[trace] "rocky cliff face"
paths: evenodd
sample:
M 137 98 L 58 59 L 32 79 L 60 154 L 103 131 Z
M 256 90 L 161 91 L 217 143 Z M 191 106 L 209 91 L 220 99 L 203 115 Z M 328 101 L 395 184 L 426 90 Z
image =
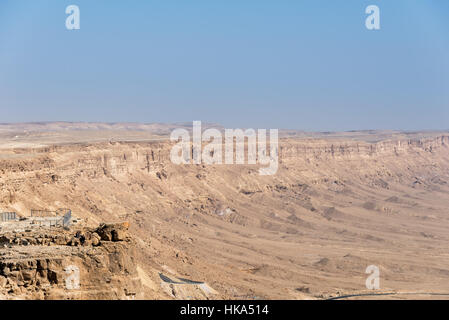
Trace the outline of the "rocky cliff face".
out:
M 298 158 L 310 159 L 312 158 L 325 160 L 334 158 L 367 157 L 392 156 L 400 156 L 410 154 L 445 151 L 449 146 L 449 136 L 443 135 L 435 138 L 420 139 L 414 140 L 409 139 L 401 140 L 393 140 L 381 141 L 373 143 L 368 143 L 360 141 L 344 141 L 309 140 L 307 141 L 294 139 L 286 140 L 281 149 L 281 158 Z
M 71 230 L 65 230 L 61 228 L 31 228 L 23 232 L 12 232 L 2 233 L 0 240 L 0 299 L 140 299 L 144 298 L 141 281 L 138 276 L 135 261 L 135 245 L 126 233 L 126 229 L 118 225 L 104 225 L 95 230 L 88 228 L 75 228 Z
M 3 294 L 31 298 L 34 289 L 40 297 L 57 297 L 62 292 L 69 297 L 76 297 L 77 292 L 63 291 L 65 270 L 69 264 L 78 265 L 85 288 L 80 296 L 91 298 L 129 298 L 144 293 L 145 298 L 313 298 L 364 290 L 367 265 L 380 265 L 384 289 L 399 290 L 414 289 L 440 291 L 449 290 L 445 278 L 449 273 L 447 256 L 442 249 L 449 245 L 447 209 L 449 205 L 449 135 L 434 138 L 384 140 L 372 143 L 347 139 L 282 139 L 280 146 L 280 168 L 275 176 L 260 176 L 256 165 L 174 165 L 168 160 L 172 144 L 165 142 L 110 142 L 64 145 L 39 148 L 10 148 L 0 153 L 0 203 L 4 211 L 15 211 L 27 217 L 30 209 L 44 209 L 71 208 L 74 216 L 83 219 L 91 229 L 103 221 L 129 220 L 134 243 L 105 241 L 101 246 L 40 245 L 39 237 L 29 246 L 14 247 L 4 254 L 3 261 L 11 261 L 25 248 L 40 248 L 33 256 L 31 265 L 20 265 L 25 274 L 15 272 Z M 56 286 L 47 293 L 40 289 L 35 290 L 37 280 L 47 283 L 49 273 L 61 275 Z M 38 260 L 59 257 L 41 277 Z M 141 280 L 142 291 L 132 284 L 136 276 Z M 34 283 L 29 285 L 29 273 L 38 275 Z M 17 266 L 11 265 L 8 272 L 19 271 Z M 191 279 L 194 284 L 178 279 Z M 29 239 L 25 233 L 19 239 Z

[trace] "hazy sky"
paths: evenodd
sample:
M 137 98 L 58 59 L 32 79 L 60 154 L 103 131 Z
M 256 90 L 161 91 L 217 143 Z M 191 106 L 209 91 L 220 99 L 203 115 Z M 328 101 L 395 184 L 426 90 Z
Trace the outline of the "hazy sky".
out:
M 228 127 L 287 128 L 307 130 L 396 129 L 449 129 L 449 1 L 445 0 L 290 0 L 187 0 L 130 1 L 106 0 L 0 0 L 0 122 L 51 121 L 104 121 L 171 122 L 200 120 L 220 123 Z M 68 31 L 65 26 L 65 8 L 72 3 L 78 5 L 81 12 L 81 30 Z M 372 3 L 380 7 L 381 31 L 370 31 L 365 28 L 365 8 Z

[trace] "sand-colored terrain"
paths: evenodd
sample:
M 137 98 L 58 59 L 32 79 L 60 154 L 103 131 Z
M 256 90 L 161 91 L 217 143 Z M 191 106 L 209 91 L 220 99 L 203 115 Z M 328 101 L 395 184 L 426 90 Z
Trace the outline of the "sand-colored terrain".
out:
M 134 259 L 148 299 L 199 298 L 260 299 L 312 299 L 367 292 L 365 270 L 370 264 L 380 267 L 380 292 L 400 292 L 395 296 L 383 296 L 403 299 L 429 297 L 428 293 L 449 294 L 449 133 L 439 132 L 415 133 L 387 132 L 364 132 L 313 134 L 284 132 L 280 142 L 280 165 L 276 176 L 259 176 L 258 166 L 242 165 L 175 165 L 170 162 L 169 154 L 172 144 L 166 140 L 166 128 L 154 129 L 125 127 L 83 128 L 79 126 L 66 129 L 56 128 L 3 127 L 0 134 L 0 211 L 14 211 L 25 216 L 33 209 L 71 208 L 74 215 L 93 227 L 103 221 L 128 221 L 138 249 Z

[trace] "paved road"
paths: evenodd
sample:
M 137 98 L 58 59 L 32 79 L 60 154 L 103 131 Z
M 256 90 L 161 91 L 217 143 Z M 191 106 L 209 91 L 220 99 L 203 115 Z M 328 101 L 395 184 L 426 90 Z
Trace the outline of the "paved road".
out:
M 421 295 L 430 296 L 447 296 L 449 300 L 449 293 L 438 293 L 418 292 L 385 292 L 383 293 L 369 293 L 357 294 L 345 295 L 333 297 L 326 299 L 327 300 L 338 300 L 350 298 L 354 297 L 375 296 L 385 296 L 404 295 L 408 295 L 423 296 Z

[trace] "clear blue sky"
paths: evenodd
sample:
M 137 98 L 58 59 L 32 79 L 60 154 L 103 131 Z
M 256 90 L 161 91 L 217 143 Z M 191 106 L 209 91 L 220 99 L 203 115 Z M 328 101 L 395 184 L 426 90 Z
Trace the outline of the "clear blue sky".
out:
M 188 0 L 132 0 L 0 0 L 0 122 L 53 121 L 90 121 L 173 122 L 198 120 L 220 123 L 228 127 L 285 128 L 317 131 L 363 129 L 449 129 L 449 0 L 269 0 Z M 79 5 L 81 12 L 81 30 L 69 31 L 65 29 L 65 7 L 71 4 Z M 381 12 L 381 31 L 370 31 L 365 28 L 365 8 L 371 4 L 379 5 Z

